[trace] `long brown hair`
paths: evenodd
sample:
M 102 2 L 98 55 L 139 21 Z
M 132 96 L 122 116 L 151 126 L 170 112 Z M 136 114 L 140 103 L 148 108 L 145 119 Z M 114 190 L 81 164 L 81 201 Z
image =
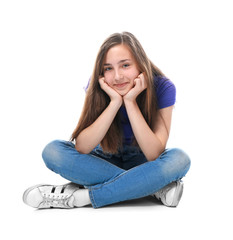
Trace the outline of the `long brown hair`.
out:
M 156 116 L 157 108 L 157 103 L 155 89 L 154 76 L 165 76 L 148 58 L 141 45 L 134 35 L 128 32 L 124 32 L 122 33 L 115 33 L 105 40 L 100 49 L 97 55 L 92 76 L 86 92 L 86 96 L 82 113 L 77 126 L 74 131 L 71 137 L 72 142 L 80 133 L 80 132 L 89 126 L 95 121 L 108 105 L 110 102 L 110 98 L 101 88 L 98 81 L 100 76 L 103 76 L 103 68 L 105 57 L 109 49 L 117 45 L 122 44 L 127 46 L 136 61 L 139 71 L 143 73 L 147 82 L 147 89 L 140 94 L 137 98 L 137 103 L 148 125 L 152 128 Z M 119 110 L 109 129 L 105 136 L 101 142 L 101 146 L 105 152 L 117 153 L 118 148 L 122 146 L 122 133 L 120 125 L 120 113 Z

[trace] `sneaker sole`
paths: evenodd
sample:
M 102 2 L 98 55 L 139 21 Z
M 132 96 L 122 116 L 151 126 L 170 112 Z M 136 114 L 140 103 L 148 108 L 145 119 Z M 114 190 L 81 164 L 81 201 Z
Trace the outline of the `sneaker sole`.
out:
M 175 196 L 172 203 L 171 207 L 176 207 L 179 203 L 183 193 L 183 184 L 180 180 L 178 183 L 177 181 L 177 188 L 176 186 Z

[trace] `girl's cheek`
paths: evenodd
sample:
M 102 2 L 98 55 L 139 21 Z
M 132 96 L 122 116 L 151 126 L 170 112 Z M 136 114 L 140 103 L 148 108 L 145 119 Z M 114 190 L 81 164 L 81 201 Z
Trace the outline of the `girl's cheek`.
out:
M 111 74 L 106 73 L 108 74 L 104 74 L 105 81 L 110 85 L 111 85 L 112 79 L 110 75 Z

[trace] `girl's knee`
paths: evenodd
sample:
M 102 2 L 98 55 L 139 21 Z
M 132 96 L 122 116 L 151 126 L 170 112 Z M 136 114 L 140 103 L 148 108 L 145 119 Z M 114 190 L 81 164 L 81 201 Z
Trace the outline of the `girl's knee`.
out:
M 182 168 L 187 170 L 187 172 L 190 167 L 191 163 L 191 161 L 189 157 L 183 150 L 178 148 L 173 148 L 175 149 L 171 149 L 171 150 L 173 154 L 173 159 L 175 159 L 177 163 Z
M 173 148 L 175 149 L 171 149 L 176 158 L 180 159 L 181 161 L 185 163 L 185 165 L 190 165 L 191 163 L 189 156 L 181 149 L 177 148 Z
M 171 148 L 173 149 L 168 149 L 165 151 L 167 156 L 167 161 L 168 159 L 167 165 L 168 163 L 170 167 L 168 168 L 173 169 L 182 172 L 185 174 L 189 170 L 191 163 L 189 156 L 181 149 L 177 148 Z
M 49 169 L 54 170 L 54 167 L 61 164 L 62 158 L 62 149 L 64 149 L 65 141 L 58 140 L 54 140 L 45 146 L 44 150 L 42 152 L 42 157 L 46 165 Z

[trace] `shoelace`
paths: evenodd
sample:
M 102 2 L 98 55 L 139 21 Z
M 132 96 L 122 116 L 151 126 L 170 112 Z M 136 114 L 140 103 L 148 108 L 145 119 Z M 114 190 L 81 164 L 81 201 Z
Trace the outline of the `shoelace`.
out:
M 43 194 L 43 203 L 42 201 L 41 206 L 50 207 L 55 207 L 70 208 L 69 204 L 68 206 L 68 202 L 69 200 L 71 195 L 59 194 Z

